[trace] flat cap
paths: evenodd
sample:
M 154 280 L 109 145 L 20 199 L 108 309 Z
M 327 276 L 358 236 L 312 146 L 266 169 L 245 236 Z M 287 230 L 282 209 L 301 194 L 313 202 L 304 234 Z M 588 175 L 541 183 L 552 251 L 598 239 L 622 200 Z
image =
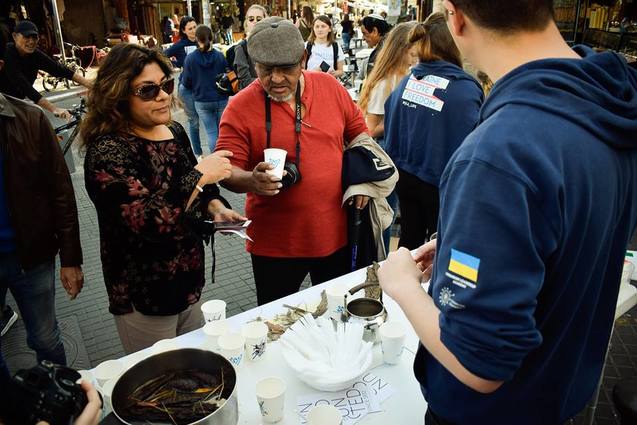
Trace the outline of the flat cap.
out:
M 253 29 L 248 40 L 248 52 L 252 61 L 258 63 L 268 66 L 290 66 L 300 63 L 305 49 L 304 42 L 298 28 L 291 22 L 280 17 L 269 17 L 258 22 Z

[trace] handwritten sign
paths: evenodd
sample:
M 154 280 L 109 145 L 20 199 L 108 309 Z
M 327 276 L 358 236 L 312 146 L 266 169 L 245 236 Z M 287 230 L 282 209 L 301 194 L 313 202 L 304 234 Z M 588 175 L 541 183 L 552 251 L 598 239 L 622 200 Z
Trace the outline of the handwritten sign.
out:
M 445 102 L 434 95 L 436 89 L 447 89 L 450 80 L 433 75 L 428 75 L 421 79 L 417 79 L 412 75 L 408 80 L 402 95 L 402 99 L 413 104 L 423 106 L 441 112 Z

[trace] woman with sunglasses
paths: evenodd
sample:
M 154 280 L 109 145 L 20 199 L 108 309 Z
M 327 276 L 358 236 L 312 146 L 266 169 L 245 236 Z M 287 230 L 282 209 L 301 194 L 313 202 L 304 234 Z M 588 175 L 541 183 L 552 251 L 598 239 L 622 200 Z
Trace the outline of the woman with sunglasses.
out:
M 164 51 L 164 53 L 171 61 L 174 67 L 183 68 L 186 56 L 197 48 L 197 44 L 195 34 L 197 24 L 194 18 L 189 16 L 183 16 L 179 24 L 179 30 L 180 40 Z M 188 119 L 190 138 L 194 152 L 198 159 L 201 159 L 202 152 L 199 131 L 199 117 L 196 111 L 192 91 L 183 86 L 180 74 L 178 88 L 179 96 L 182 101 L 185 113 Z
M 269 16 L 266 9 L 262 5 L 254 4 L 247 9 L 246 18 L 244 22 L 244 28 L 246 35 L 246 39 L 242 40 L 234 49 L 235 54 L 234 59 L 234 65 L 239 81 L 239 86 L 240 90 L 246 87 L 254 81 L 257 77 L 256 71 L 247 49 L 247 41 L 255 25 L 263 19 Z
M 228 66 L 223 54 L 213 48 L 212 42 L 213 36 L 212 30 L 207 25 L 199 25 L 195 32 L 198 45 L 197 50 L 188 56 L 185 61 L 182 76 L 182 85 L 192 91 L 196 110 L 204 125 L 208 139 L 209 152 L 214 152 L 217 140 L 219 124 L 223 111 L 228 103 L 228 95 L 220 93 L 216 88 L 215 76 L 224 73 Z
M 123 43 L 114 47 L 100 67 L 94 86 L 89 93 L 87 114 L 81 129 L 86 151 L 84 170 L 86 189 L 96 208 L 100 233 L 100 250 L 104 279 L 109 297 L 109 310 L 113 314 L 124 350 L 127 354 L 147 347 L 159 340 L 173 337 L 201 327 L 202 315 L 199 306 L 204 280 L 204 252 L 202 239 L 188 223 L 199 223 L 203 220 L 234 221 L 245 219 L 232 210 L 221 196 L 215 183 L 230 176 L 229 151 L 220 151 L 197 163 L 183 127 L 171 119 L 172 94 L 174 89 L 171 64 L 161 53 L 138 45 Z

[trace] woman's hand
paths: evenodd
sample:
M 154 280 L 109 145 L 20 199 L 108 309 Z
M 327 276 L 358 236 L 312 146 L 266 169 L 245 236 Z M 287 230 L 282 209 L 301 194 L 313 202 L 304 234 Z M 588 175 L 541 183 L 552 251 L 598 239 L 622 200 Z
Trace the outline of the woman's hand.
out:
M 214 153 L 203 158 L 200 163 L 195 166 L 196 170 L 200 171 L 203 175 L 199 183 L 205 185 L 208 184 L 213 184 L 230 177 L 232 173 L 232 167 L 229 158 L 233 156 L 232 152 L 224 150 L 214 152 Z
M 395 251 L 390 253 L 377 272 L 380 285 L 383 291 L 393 299 L 400 304 L 405 300 L 409 299 L 411 295 L 416 291 L 422 290 L 420 285 L 421 277 L 421 272 L 418 267 L 416 262 L 407 248 L 402 247 Z
M 234 222 L 245 221 L 248 219 L 235 211 L 226 207 L 220 200 L 216 199 L 210 201 L 208 205 L 208 212 L 213 219 L 214 222 Z

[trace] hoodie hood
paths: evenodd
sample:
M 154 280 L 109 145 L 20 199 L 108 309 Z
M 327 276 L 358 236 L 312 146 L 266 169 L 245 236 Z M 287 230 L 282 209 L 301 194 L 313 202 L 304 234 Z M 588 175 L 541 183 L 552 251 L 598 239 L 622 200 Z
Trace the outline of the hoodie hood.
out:
M 192 53 L 194 56 L 193 60 L 199 65 L 205 68 L 211 68 L 216 66 L 220 60 L 219 56 L 223 57 L 222 54 L 214 50 L 214 49 L 210 51 L 203 53 L 198 49 Z
M 637 71 L 629 67 L 621 56 L 613 52 L 596 53 L 586 46 L 576 46 L 574 49 L 583 59 L 549 59 L 530 62 L 510 72 L 495 84 L 481 111 L 480 123 L 495 114 L 502 107 L 513 104 L 523 105 L 564 117 L 589 131 L 606 144 L 619 149 L 637 149 L 637 105 Z

